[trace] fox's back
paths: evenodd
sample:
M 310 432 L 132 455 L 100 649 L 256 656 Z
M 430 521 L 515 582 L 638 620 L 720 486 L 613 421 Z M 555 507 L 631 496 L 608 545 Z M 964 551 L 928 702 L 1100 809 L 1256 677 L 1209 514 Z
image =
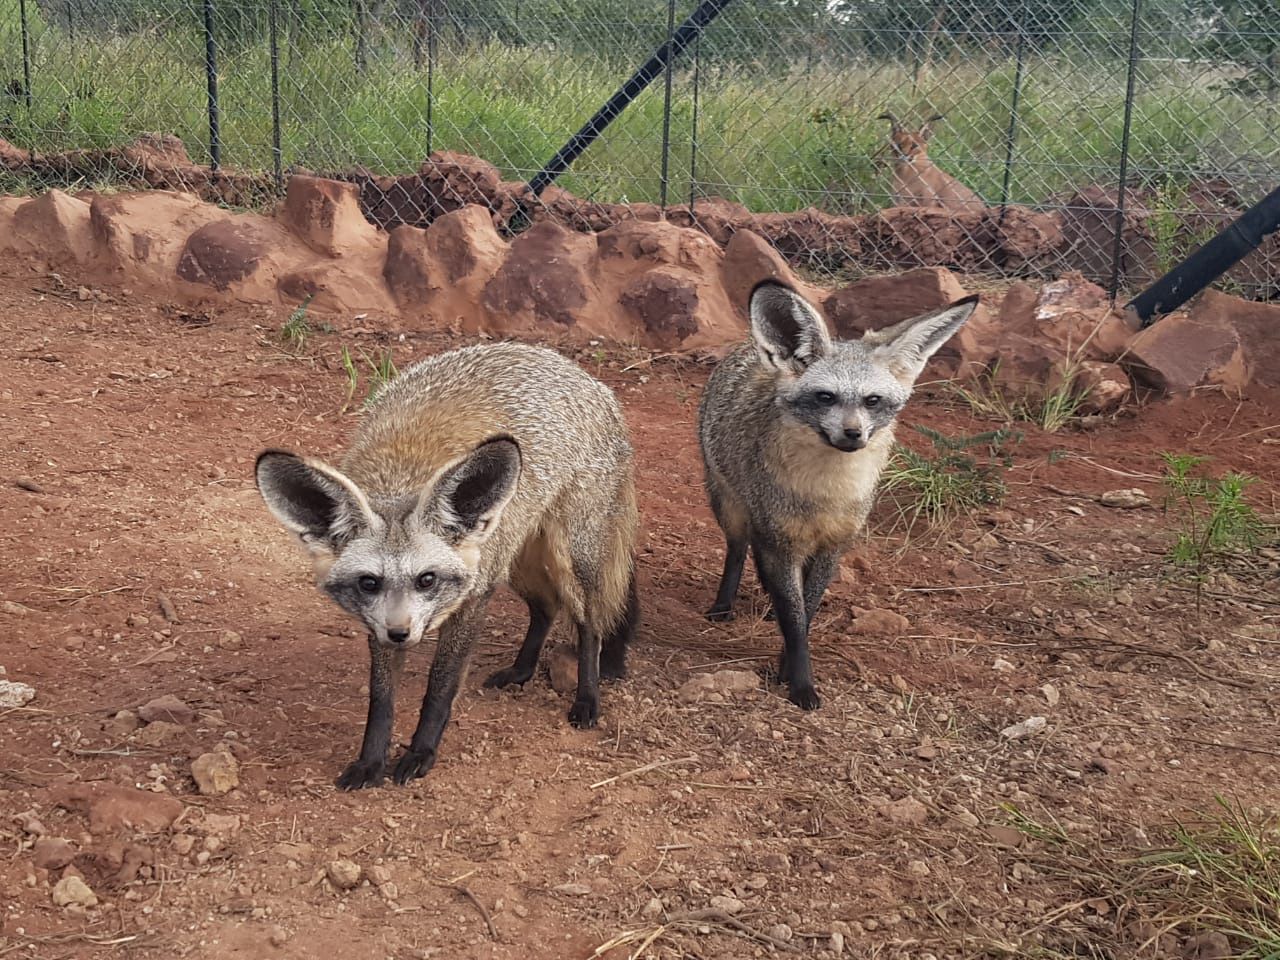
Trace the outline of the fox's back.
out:
M 512 343 L 464 347 L 427 358 L 406 369 L 381 392 L 366 413 L 344 462 L 344 471 L 371 493 L 392 495 L 422 488 L 440 468 L 497 434 L 511 435 L 522 448 L 523 468 L 517 500 L 553 496 L 557 488 L 586 473 L 613 473 L 631 458 L 621 412 L 613 392 L 552 350 Z

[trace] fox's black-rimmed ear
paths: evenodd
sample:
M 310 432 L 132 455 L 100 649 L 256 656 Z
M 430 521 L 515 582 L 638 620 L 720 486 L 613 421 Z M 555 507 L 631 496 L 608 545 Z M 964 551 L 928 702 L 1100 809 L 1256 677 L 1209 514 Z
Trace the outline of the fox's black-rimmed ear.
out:
M 284 451 L 266 450 L 258 456 L 255 466 L 256 485 L 267 507 L 282 525 L 296 534 L 307 544 L 333 543 L 349 535 L 361 526 L 371 527 L 378 523 L 365 495 L 354 482 L 331 466 Z
M 480 444 L 469 454 L 443 472 L 432 490 L 428 492 L 425 506 L 457 544 L 478 545 L 492 535 L 505 508 L 515 494 L 522 466 L 522 457 L 519 446 L 513 438 L 504 435 L 492 438 Z
M 943 114 L 936 114 L 927 119 L 920 129 L 918 135 L 923 142 L 927 143 L 931 140 L 933 133 L 933 124 L 944 119 Z
M 761 360 L 767 366 L 779 372 L 798 373 L 830 350 L 830 339 L 825 322 L 816 309 L 796 291 L 776 281 L 768 280 L 756 285 L 749 298 L 749 313 L 751 333 Z
M 918 378 L 928 360 L 973 314 L 979 303 L 979 295 L 972 295 L 954 302 L 940 310 L 905 320 L 886 328 L 866 333 L 860 342 L 872 349 L 873 357 L 883 361 L 901 382 L 911 384 Z

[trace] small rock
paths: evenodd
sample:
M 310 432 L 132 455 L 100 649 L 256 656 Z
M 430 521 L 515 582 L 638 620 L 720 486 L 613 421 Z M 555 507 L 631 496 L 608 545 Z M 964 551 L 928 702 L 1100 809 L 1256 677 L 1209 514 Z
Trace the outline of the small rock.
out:
M 220 634 L 218 642 L 218 646 L 224 650 L 234 651 L 242 648 L 243 644 L 243 639 L 240 633 L 233 630 L 223 630 Z
M 552 688 L 558 693 L 565 695 L 573 693 L 577 690 L 577 654 L 570 646 L 563 644 L 557 644 L 550 652 L 547 659 L 549 675 Z
M 652 897 L 644 906 L 641 911 L 641 916 L 646 919 L 654 919 L 660 916 L 663 912 L 663 905 L 661 900 L 656 897 Z
M 1228 647 L 1222 640 L 1217 637 L 1209 637 L 1206 641 L 1204 649 L 1208 652 L 1217 653 L 1222 653 L 1227 651 Z
M 391 881 L 391 871 L 386 865 L 371 865 L 366 872 L 366 875 L 372 885 L 376 887 L 380 887 Z
M 780 923 L 771 927 L 768 932 L 770 937 L 778 941 L 785 942 L 790 942 L 794 935 L 792 928 L 788 925 L 784 923 Z
M 91 290 L 86 286 L 81 285 L 77 291 L 77 299 L 82 302 L 86 302 L 92 299 L 93 295 Z
M 220 745 L 215 751 L 201 755 L 192 764 L 191 769 L 193 778 L 200 793 L 207 796 L 221 796 L 238 786 L 238 763 L 232 754 Z
M 273 925 L 268 932 L 268 939 L 272 946 L 278 948 L 283 947 L 289 938 L 288 932 L 282 927 L 278 925 Z
M 36 696 L 36 690 L 28 684 L 0 679 L 0 708 L 16 708 L 24 706 Z
M 1021 845 L 1024 838 L 1022 833 L 1013 827 L 1001 825 L 994 825 L 987 828 L 987 833 L 994 842 L 1001 846 L 1015 848 Z
M 750 769 L 743 765 L 737 765 L 729 769 L 729 780 L 732 782 L 745 782 L 752 779 L 752 774 Z
M 1048 706 L 1053 707 L 1057 706 L 1060 701 L 1060 694 L 1057 688 L 1052 684 L 1046 683 L 1040 689 L 1043 696 L 1044 696 Z
M 563 883 L 552 888 L 555 892 L 570 896 L 586 896 L 591 894 L 591 887 L 582 883 Z
M 104 724 L 104 731 L 118 737 L 126 737 L 138 729 L 141 725 L 141 720 L 134 712 L 127 710 L 120 710 Z
M 196 837 L 189 834 L 176 834 L 171 841 L 171 846 L 179 855 L 184 856 L 188 855 L 194 847 Z
M 851 633 L 859 635 L 889 635 L 894 636 L 904 634 L 910 627 L 910 621 L 905 617 L 893 611 L 877 609 L 865 610 L 855 618 L 849 628 Z
M 748 671 L 722 670 L 709 674 L 705 673 L 696 675 L 687 680 L 677 691 L 677 695 L 680 700 L 687 703 L 699 701 L 711 695 L 726 695 L 730 696 L 756 691 L 760 685 L 760 679 L 755 673 Z
M 928 808 L 918 800 L 909 796 L 896 801 L 885 804 L 880 807 L 880 812 L 895 824 L 904 825 L 922 825 L 928 820 Z
M 832 932 L 830 939 L 830 944 L 832 952 L 838 956 L 843 955 L 845 944 L 844 934 L 837 932 Z
M 136 732 L 133 737 L 135 743 L 150 746 L 157 746 L 184 734 L 186 729 L 181 725 L 161 720 L 149 724 Z
M 929 876 L 931 871 L 926 863 L 921 860 L 914 860 L 909 862 L 908 867 L 908 872 L 915 877 L 922 878 Z
M 712 909 L 720 910 L 729 915 L 735 915 L 743 911 L 746 908 L 744 902 L 736 898 L 727 896 L 715 896 L 710 899 L 709 904 Z
M 92 907 L 98 905 L 98 899 L 94 893 L 80 877 L 72 875 L 62 877 L 52 891 L 52 899 L 54 904 L 59 907 L 77 906 L 84 908 Z
M 352 861 L 344 859 L 330 861 L 326 866 L 326 875 L 330 883 L 339 890 L 348 890 L 353 889 L 359 884 L 361 877 L 361 867 Z
M 34 865 L 38 868 L 49 870 L 60 869 L 71 863 L 77 853 L 69 841 L 63 838 L 41 837 L 35 843 L 33 853 Z
M 33 814 L 29 813 L 25 813 L 14 818 L 19 822 L 24 833 L 28 835 L 38 837 L 43 836 L 47 833 L 47 829 L 43 823 Z
M 379 893 L 385 900 L 390 902 L 398 900 L 398 887 L 394 882 L 388 881 L 378 887 Z
M 0 601 L 0 611 L 15 616 L 26 616 L 35 612 L 33 608 L 17 602 L 8 600 Z
M 968 827 L 977 827 L 980 822 L 978 817 L 970 811 L 966 809 L 960 809 L 954 815 L 956 820 Z
M 1211 932 L 1189 938 L 1182 946 L 1182 956 L 1188 960 L 1224 960 L 1237 955 L 1226 936 L 1217 932 Z
M 1002 729 L 999 734 L 1004 739 L 1014 741 L 1028 738 L 1044 730 L 1047 725 L 1047 719 L 1042 716 L 1032 716 L 1026 720 Z
M 920 759 L 927 760 L 933 760 L 941 755 L 940 749 L 935 745 L 931 743 L 924 743 L 915 749 L 915 756 Z
M 994 671 L 1003 673 L 1012 672 L 1017 668 L 1008 660 L 1001 658 L 996 658 L 991 666 Z
M 790 859 L 785 853 L 770 853 L 763 856 L 761 862 L 762 868 L 772 873 L 786 875 L 790 873 L 792 868 Z
M 1104 492 L 1098 500 L 1103 506 L 1124 509 L 1132 509 L 1145 507 L 1151 504 L 1150 498 L 1142 488 L 1125 488 Z
M 170 723 L 182 725 L 190 723 L 194 718 L 195 714 L 193 709 L 179 698 L 170 693 L 150 701 L 138 709 L 138 716 L 145 722 L 165 721 Z

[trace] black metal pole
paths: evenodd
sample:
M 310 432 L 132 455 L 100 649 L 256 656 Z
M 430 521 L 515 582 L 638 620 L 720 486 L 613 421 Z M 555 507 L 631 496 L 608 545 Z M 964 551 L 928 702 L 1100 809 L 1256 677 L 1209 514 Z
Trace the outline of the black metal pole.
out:
M 1137 67 L 1139 60 L 1138 42 L 1140 19 L 1141 0 L 1133 0 L 1132 10 L 1126 94 L 1123 125 L 1113 252 L 1112 269 L 1109 291 L 1112 301 L 1117 297 L 1122 275 L 1123 241 L 1130 139 Z
M 1149 326 L 1157 315 L 1163 315 L 1176 309 L 1259 246 L 1267 236 L 1280 230 L 1280 186 L 1245 212 L 1199 249 L 1128 303 L 1125 307 L 1135 314 L 1143 327 Z
M 564 146 L 557 153 L 529 183 L 527 188 L 537 197 L 570 166 L 656 77 L 671 57 L 678 56 L 695 37 L 728 6 L 731 0 L 702 0 L 694 11 L 680 26 L 669 41 L 663 44 Z
M 270 0 L 269 11 L 269 35 L 272 115 L 272 146 L 273 170 L 277 189 L 283 189 L 283 163 L 280 112 L 278 26 L 278 0 Z
M 70 42 L 74 43 L 75 39 L 75 26 L 74 11 L 71 0 L 65 0 L 64 9 L 67 20 L 68 38 Z
M 203 4 L 206 53 L 205 59 L 207 82 L 210 163 L 211 171 L 216 173 L 220 168 L 221 150 L 219 121 L 217 59 L 216 42 L 214 30 L 214 0 L 204 0 Z
M 670 138 L 673 74 L 673 58 L 668 57 L 665 67 L 665 81 L 660 182 L 660 204 L 664 212 L 667 206 L 669 181 Z M 675 0 L 668 0 L 667 46 L 671 44 L 674 32 L 675 20 Z
M 24 83 L 23 84 L 23 91 L 26 108 L 30 112 L 32 105 L 32 84 L 30 51 L 29 28 L 25 0 L 19 0 L 20 24 Z
M 1023 10 L 1024 17 L 1017 26 L 1018 33 L 1015 53 L 1016 63 L 1008 126 L 1006 134 L 1006 154 L 1001 193 L 1001 220 L 1003 220 L 1005 209 L 1009 198 L 1012 168 L 1016 146 L 1017 131 L 1021 89 L 1024 67 L 1025 39 L 1025 4 Z
M 434 80 L 437 52 L 437 38 L 436 5 L 435 0 L 430 0 L 427 24 L 428 33 L 427 42 L 428 65 L 427 82 L 426 143 L 428 157 L 434 150 Z
M 689 188 L 689 206 L 691 218 L 693 218 L 697 193 L 697 166 L 700 74 L 700 37 L 695 37 L 693 45 L 693 96 L 691 126 Z

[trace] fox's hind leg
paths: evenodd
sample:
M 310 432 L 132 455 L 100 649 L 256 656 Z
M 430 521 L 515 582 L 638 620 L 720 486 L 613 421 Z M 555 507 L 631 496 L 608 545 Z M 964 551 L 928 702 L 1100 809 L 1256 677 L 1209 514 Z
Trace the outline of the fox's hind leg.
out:
M 484 682 L 484 687 L 499 688 L 514 685 L 522 685 L 532 678 L 543 646 L 556 617 L 557 607 L 543 598 L 533 595 L 524 597 L 528 607 L 530 621 L 524 639 L 513 665 L 494 672 Z
M 749 546 L 748 532 L 745 512 L 720 480 L 709 474 L 706 486 L 713 511 L 726 539 L 726 553 L 723 570 L 714 603 L 706 615 L 707 619 L 717 623 L 734 619 L 733 609 L 739 589 Z

